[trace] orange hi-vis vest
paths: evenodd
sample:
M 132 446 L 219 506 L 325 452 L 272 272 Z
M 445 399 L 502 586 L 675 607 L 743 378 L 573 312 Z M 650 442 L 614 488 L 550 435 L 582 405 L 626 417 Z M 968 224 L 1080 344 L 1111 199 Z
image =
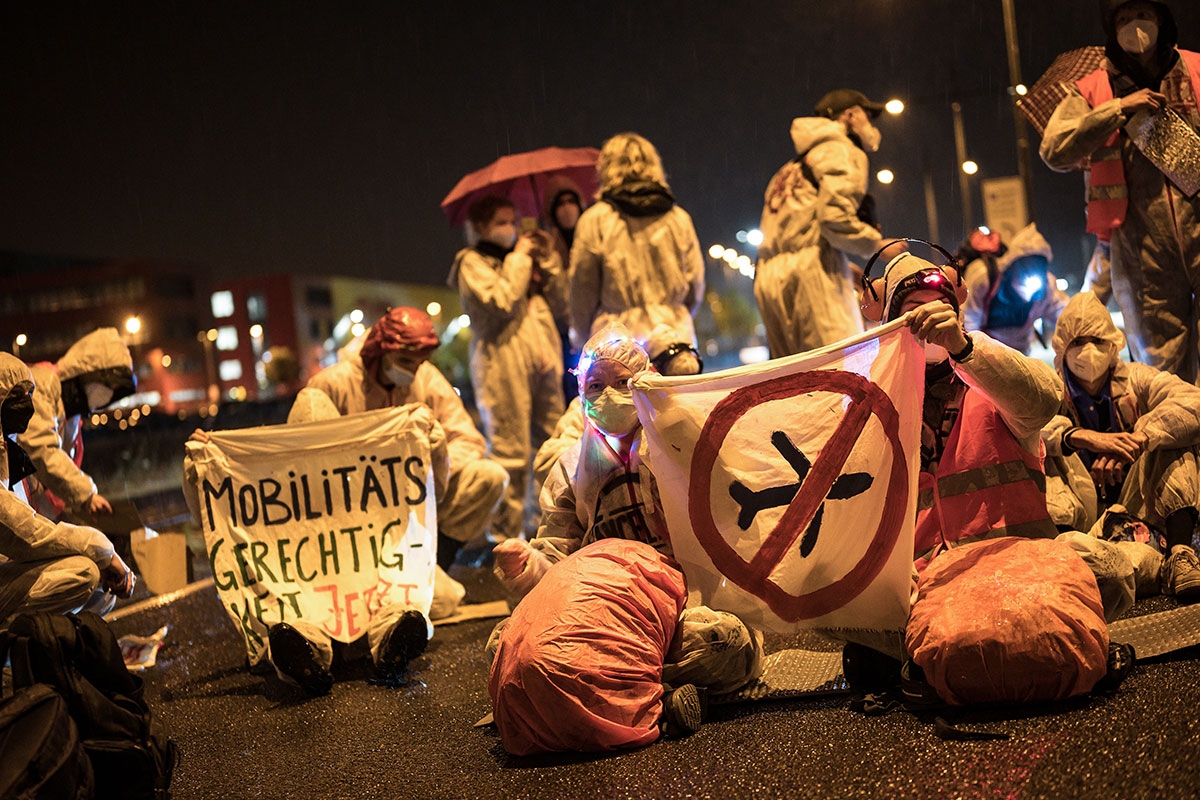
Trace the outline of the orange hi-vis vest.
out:
M 920 472 L 917 518 L 914 545 L 914 558 L 920 570 L 942 549 L 973 541 L 1004 536 L 1018 536 L 1026 538 L 1054 538 L 1058 532 L 1047 510 L 1043 461 L 1044 445 L 1039 444 L 1039 454 L 1030 453 L 1017 442 L 992 402 L 979 391 L 969 390 L 964 394 L 959 418 L 950 434 L 935 476 L 927 472 Z
M 1096 235 L 1103 241 L 1110 241 L 1112 231 L 1124 222 L 1128 206 L 1128 192 L 1122 159 L 1120 137 L 1123 128 L 1119 128 L 1091 155 L 1088 184 L 1087 231 Z M 1107 70 L 1101 67 L 1075 83 L 1091 107 L 1095 108 L 1114 98 Z M 1194 91 L 1200 91 L 1200 53 L 1179 50 Z

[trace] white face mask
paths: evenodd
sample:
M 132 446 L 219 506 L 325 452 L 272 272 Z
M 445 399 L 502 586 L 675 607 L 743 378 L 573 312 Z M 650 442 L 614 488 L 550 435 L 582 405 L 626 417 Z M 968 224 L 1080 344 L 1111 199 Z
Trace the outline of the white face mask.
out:
M 926 364 L 939 364 L 949 359 L 949 352 L 942 346 L 926 342 L 925 347 L 925 360 Z
M 493 226 L 482 238 L 502 248 L 509 249 L 513 247 L 515 243 L 517 235 L 515 225 Z
M 112 400 L 114 395 L 114 390 L 110 387 L 106 385 L 98 383 L 89 383 L 84 386 L 89 409 L 94 410 L 106 407 Z
M 877 152 L 881 143 L 881 132 L 871 122 L 867 121 L 860 126 L 855 132 L 858 136 L 862 144 L 864 151 L 872 153 Z
M 1081 380 L 1088 383 L 1094 382 L 1106 376 L 1113 365 L 1111 355 L 1107 348 L 1102 348 L 1093 342 L 1077 347 L 1070 347 L 1066 354 L 1066 361 L 1068 368 L 1072 374 Z
M 1155 47 L 1158 34 L 1158 25 L 1152 20 L 1135 20 L 1124 25 L 1117 33 L 1117 41 L 1121 48 L 1128 53 L 1138 55 L 1146 53 Z
M 626 435 L 636 429 L 639 423 L 631 392 L 608 387 L 598 398 L 585 402 L 585 410 L 587 415 L 602 432 L 614 436 Z
M 409 371 L 397 366 L 384 368 L 384 378 L 397 388 L 404 388 L 410 386 L 415 379 L 415 373 Z

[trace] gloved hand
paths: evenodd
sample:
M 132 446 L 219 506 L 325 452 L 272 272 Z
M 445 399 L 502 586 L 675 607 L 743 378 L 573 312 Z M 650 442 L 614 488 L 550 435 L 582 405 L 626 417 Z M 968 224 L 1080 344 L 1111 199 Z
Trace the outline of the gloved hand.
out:
M 537 584 L 551 565 L 545 555 L 533 548 L 526 540 L 518 538 L 510 538 L 496 545 L 493 550 L 494 566 L 493 571 L 507 589 L 522 599 Z

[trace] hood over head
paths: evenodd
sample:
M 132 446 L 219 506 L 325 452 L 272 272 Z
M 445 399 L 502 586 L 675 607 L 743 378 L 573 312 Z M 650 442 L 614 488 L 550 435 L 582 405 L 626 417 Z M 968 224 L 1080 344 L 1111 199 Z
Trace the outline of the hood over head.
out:
M 579 203 L 580 211 L 584 210 L 587 205 L 584 195 L 578 184 L 566 175 L 554 175 L 549 178 L 543 194 L 542 216 L 548 225 L 554 225 L 554 213 L 555 204 L 560 195 L 567 193 L 574 194 Z
M 92 409 L 87 397 L 86 386 L 94 383 L 109 387 L 113 393 L 108 403 L 115 402 L 136 392 L 136 377 L 133 372 L 131 354 L 116 328 L 107 327 L 98 329 L 76 341 L 57 362 L 57 370 L 61 385 L 61 395 L 65 413 L 70 416 L 89 413 Z
M 935 290 L 958 312 L 960 308 L 960 301 L 957 292 L 958 277 L 950 266 L 939 266 L 905 251 L 890 261 L 884 270 L 885 288 L 883 321 L 889 321 L 899 317 L 899 310 L 907 296 L 916 290 Z
M 619 323 L 613 323 L 604 327 L 591 336 L 583 346 L 576 373 L 579 379 L 581 397 L 585 387 L 587 375 L 593 365 L 603 361 L 614 361 L 625 366 L 635 374 L 649 368 L 649 358 L 646 352 L 625 326 Z
M 389 351 L 402 350 L 414 351 L 428 356 L 441 343 L 431 318 L 425 311 L 409 307 L 396 307 L 391 309 L 372 326 L 362 343 L 360 354 L 367 375 L 374 376 L 385 353 Z
M 1006 243 L 1007 249 L 998 261 L 1001 270 L 1005 269 L 1015 261 L 1028 256 L 1041 256 L 1048 263 L 1053 262 L 1053 254 L 1050 246 L 1046 239 L 1041 235 L 1034 223 L 1030 223 L 1019 231 Z
M 1061 375 L 1063 371 L 1065 354 L 1072 341 L 1079 337 L 1089 336 L 1099 338 L 1113 345 L 1115 352 L 1119 354 L 1125 345 L 1125 336 L 1115 325 L 1109 312 L 1092 291 L 1082 291 L 1071 298 L 1059 316 L 1051 344 L 1055 354 L 1054 363 Z
M 7 487 L 35 472 L 35 468 L 25 452 L 18 444 L 15 437 L 23 432 L 34 411 L 32 397 L 35 386 L 28 366 L 11 354 L 0 352 L 0 484 Z M 14 392 L 19 386 L 25 390 L 20 393 Z
M 0 406 L 7 401 L 15 388 L 23 385 L 26 394 L 31 394 L 34 390 L 34 382 L 28 366 L 23 362 L 11 354 L 0 352 Z M 3 429 L 3 417 L 0 415 L 0 435 L 8 436 L 22 431 L 8 431 Z
M 846 129 L 841 123 L 822 117 L 801 117 L 793 120 L 790 131 L 795 151 L 802 155 L 817 145 L 829 141 L 843 141 L 849 138 Z
M 1178 41 L 1178 29 L 1169 5 L 1161 0 L 1100 0 L 1101 21 L 1106 40 L 1105 45 L 1106 56 L 1121 72 L 1132 77 L 1140 87 L 1158 89 L 1162 78 L 1173 66 L 1178 57 L 1175 48 Z M 1158 38 L 1155 47 L 1160 74 L 1148 75 L 1134 58 L 1123 50 L 1117 40 L 1115 17 L 1118 9 L 1132 2 L 1143 2 L 1154 7 L 1159 16 Z

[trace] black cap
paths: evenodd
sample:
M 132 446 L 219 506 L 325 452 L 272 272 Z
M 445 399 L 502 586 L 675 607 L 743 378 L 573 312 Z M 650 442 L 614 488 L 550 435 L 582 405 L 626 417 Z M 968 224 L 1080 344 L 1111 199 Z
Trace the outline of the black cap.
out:
M 872 118 L 877 117 L 884 109 L 884 105 L 870 101 L 864 94 L 856 90 L 846 89 L 838 89 L 830 92 L 820 99 L 815 106 L 815 111 L 818 115 L 830 118 L 835 117 L 845 110 L 854 106 L 861 106 Z

